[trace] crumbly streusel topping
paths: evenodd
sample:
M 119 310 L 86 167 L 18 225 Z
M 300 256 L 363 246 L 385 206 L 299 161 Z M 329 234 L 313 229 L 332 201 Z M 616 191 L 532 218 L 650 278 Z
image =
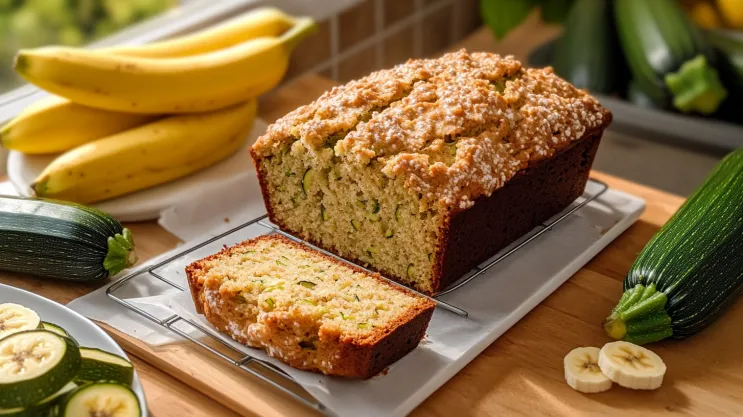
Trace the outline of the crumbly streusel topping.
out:
M 530 164 L 549 157 L 575 140 L 582 138 L 586 131 L 599 128 L 609 122 L 610 114 L 594 98 L 555 75 L 551 69 L 524 69 L 514 58 L 485 53 L 469 54 L 463 50 L 437 59 L 413 60 L 388 70 L 378 71 L 362 79 L 334 88 L 309 105 L 301 107 L 278 121 L 253 146 L 259 156 L 269 156 L 297 139 L 311 152 L 333 143 L 335 153 L 343 162 L 366 165 L 375 160 L 381 162 L 382 172 L 389 177 L 402 177 L 406 188 L 421 196 L 421 207 L 433 205 L 459 209 L 469 208 L 477 197 L 489 195 Z

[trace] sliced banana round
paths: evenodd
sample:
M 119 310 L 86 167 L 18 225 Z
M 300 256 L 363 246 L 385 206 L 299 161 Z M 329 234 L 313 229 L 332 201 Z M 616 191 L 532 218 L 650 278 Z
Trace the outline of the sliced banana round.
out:
M 564 361 L 564 366 L 565 378 L 569 386 L 580 392 L 587 393 L 593 393 L 602 392 L 610 389 L 612 385 L 612 381 L 604 375 L 598 365 L 598 361 L 600 349 L 596 347 L 581 347 L 574 349 L 565 356 Z
M 73 340 L 55 333 L 44 330 L 27 330 L 10 335 L 0 341 L 0 408 L 5 409 L 20 407 L 24 408 L 35 404 L 53 394 L 65 386 L 75 375 L 80 367 L 81 360 L 79 348 Z
M 604 345 L 600 351 L 598 363 L 601 370 L 609 379 L 624 387 L 633 389 L 650 390 L 659 388 L 662 384 L 666 369 L 666 365 L 658 355 L 646 348 L 624 341 L 616 341 Z
M 97 416 L 118 417 L 141 417 L 141 412 L 139 400 L 129 386 L 111 382 L 100 382 L 82 386 L 68 395 L 57 415 L 61 417 Z
M 36 329 L 40 327 L 41 320 L 36 312 L 28 308 L 21 305 L 10 303 L 0 304 L 0 339 L 20 331 Z

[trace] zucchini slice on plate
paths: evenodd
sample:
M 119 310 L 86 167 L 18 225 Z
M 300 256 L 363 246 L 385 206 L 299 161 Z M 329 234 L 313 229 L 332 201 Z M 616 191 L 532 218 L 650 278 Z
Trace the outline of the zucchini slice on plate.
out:
M 62 417 L 98 416 L 117 417 L 141 417 L 141 411 L 139 401 L 137 397 L 130 387 L 112 382 L 100 382 L 83 386 L 68 394 L 64 402 L 59 408 L 56 416 Z
M 37 313 L 30 309 L 21 305 L 10 303 L 0 304 L 0 339 L 15 333 L 26 330 L 31 330 L 39 328 L 41 322 Z
M 48 322 L 42 321 L 40 327 L 48 331 L 70 338 L 72 338 L 72 337 L 66 330 L 59 326 L 55 324 Z
M 80 350 L 82 362 L 80 369 L 74 379 L 78 383 L 83 383 L 101 381 L 111 381 L 131 385 L 133 380 L 134 370 L 132 364 L 127 360 L 117 355 L 94 348 L 81 347 Z
M 27 330 L 10 335 L 0 341 L 0 408 L 6 409 L 19 407 L 24 408 L 38 403 L 61 389 L 72 380 L 80 367 L 81 359 L 78 345 L 73 340 L 45 330 Z
M 76 384 L 70 382 L 57 392 L 36 404 L 26 408 L 0 409 L 0 417 L 47 417 L 51 416 L 50 409 L 62 399 L 64 395 L 72 391 L 77 388 Z

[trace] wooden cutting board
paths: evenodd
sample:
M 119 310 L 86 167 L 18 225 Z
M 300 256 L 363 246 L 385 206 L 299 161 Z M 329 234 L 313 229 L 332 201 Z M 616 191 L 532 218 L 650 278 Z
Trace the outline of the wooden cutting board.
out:
M 743 322 L 743 303 L 739 303 L 723 319 L 699 336 L 682 342 L 670 341 L 654 345 L 654 349 L 663 357 L 669 368 L 667 379 L 662 389 L 652 392 L 634 392 L 620 388 L 598 395 L 584 395 L 571 390 L 563 381 L 562 358 L 572 348 L 588 345 L 599 346 L 608 341 L 599 324 L 621 294 L 621 281 L 636 255 L 648 240 L 682 203 L 682 198 L 595 172 L 593 176 L 608 182 L 610 186 L 646 198 L 648 208 L 639 221 L 419 407 L 412 415 L 449 417 L 462 413 L 473 416 L 523 415 L 527 416 L 626 415 L 646 416 L 664 415 L 729 416 L 743 415 L 743 339 L 738 337 L 739 323 Z M 271 416 L 306 416 L 314 413 L 275 389 L 186 342 L 160 347 L 153 347 L 119 332 L 111 331 L 125 349 L 159 369 L 242 415 Z M 311 101 L 334 84 L 319 77 L 305 77 L 289 84 L 262 101 L 262 117 L 269 122 L 302 104 Z M 25 288 L 65 303 L 96 288 L 85 285 L 73 285 L 0 274 L 0 282 Z M 179 241 L 153 223 L 130 224 L 137 239 L 137 252 L 144 259 L 173 248 Z M 173 410 L 172 416 L 190 415 L 184 410 Z

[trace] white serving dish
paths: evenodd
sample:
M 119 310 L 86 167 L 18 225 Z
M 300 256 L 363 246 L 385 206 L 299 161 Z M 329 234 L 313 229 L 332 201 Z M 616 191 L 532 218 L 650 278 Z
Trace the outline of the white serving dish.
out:
M 83 346 L 96 348 L 116 354 L 123 357 L 128 358 L 124 351 L 105 331 L 88 319 L 68 308 L 55 302 L 27 291 L 6 285 L 0 283 L 0 303 L 10 302 L 22 305 L 36 311 L 42 320 L 50 322 L 63 328 Z M 147 405 L 141 381 L 135 371 L 132 388 L 139 399 L 143 417 L 148 417 Z

